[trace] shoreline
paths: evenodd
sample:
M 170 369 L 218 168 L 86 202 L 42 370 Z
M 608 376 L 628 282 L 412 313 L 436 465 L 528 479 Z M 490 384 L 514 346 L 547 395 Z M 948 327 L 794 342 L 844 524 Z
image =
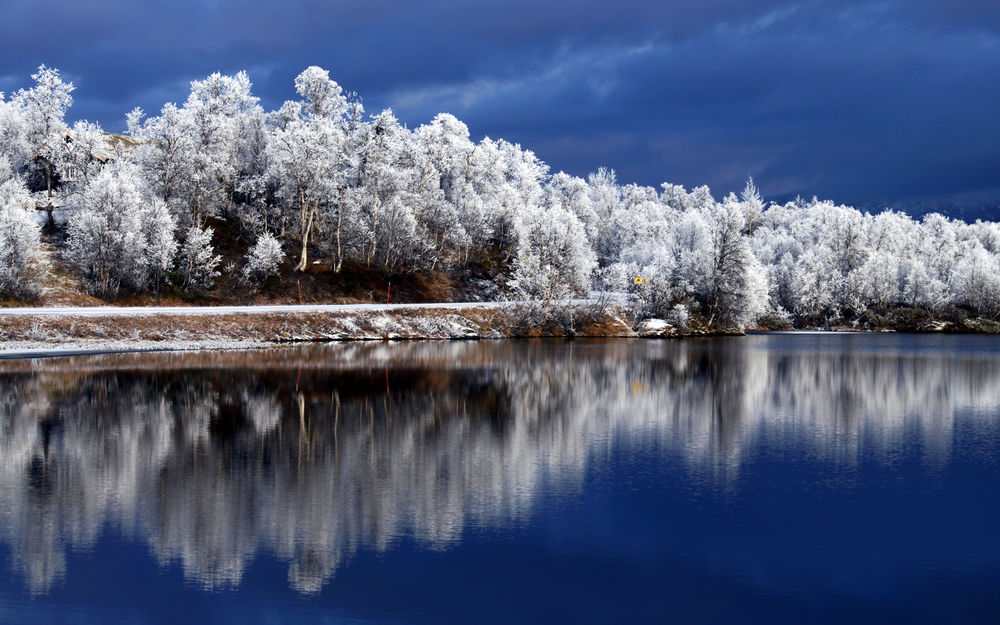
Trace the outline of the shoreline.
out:
M 148 312 L 134 315 L 108 314 L 91 310 L 78 314 L 0 315 L 0 359 L 86 353 L 220 349 L 252 349 L 298 343 L 352 341 L 505 339 L 523 337 L 637 337 L 627 320 L 617 308 L 598 308 L 585 304 L 554 311 L 517 307 L 501 308 L 473 304 L 450 308 L 438 305 L 338 310 L 304 310 L 298 308 L 252 312 L 230 311 L 225 314 Z
M 960 328 L 936 324 L 923 328 L 894 328 L 766 329 L 708 331 L 695 327 L 680 331 L 659 320 L 646 320 L 634 325 L 623 306 L 579 303 L 550 309 L 527 305 L 491 306 L 475 303 L 446 306 L 436 304 L 389 307 L 374 306 L 314 309 L 302 307 L 248 311 L 227 309 L 223 315 L 205 312 L 148 310 L 129 315 L 92 309 L 53 314 L 20 314 L 0 315 L 0 359 L 58 357 L 110 353 L 258 349 L 298 343 L 422 340 L 468 340 L 534 338 L 651 338 L 674 339 L 773 333 L 810 334 L 906 333 L 919 334 L 997 334 L 981 326 L 965 324 Z

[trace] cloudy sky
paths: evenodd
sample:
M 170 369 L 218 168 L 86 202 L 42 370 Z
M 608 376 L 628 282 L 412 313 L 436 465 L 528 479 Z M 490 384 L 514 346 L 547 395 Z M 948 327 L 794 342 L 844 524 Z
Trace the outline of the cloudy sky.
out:
M 59 68 L 78 88 L 70 118 L 97 120 L 109 130 L 122 130 L 125 113 L 136 105 L 155 113 L 165 101 L 184 101 L 190 81 L 211 73 L 247 70 L 265 107 L 274 108 L 293 95 L 293 76 L 309 65 L 321 65 L 348 90 L 359 92 L 369 113 L 389 106 L 412 128 L 440 112 L 451 112 L 467 123 L 474 137 L 503 137 L 532 149 L 556 170 L 582 175 L 603 165 L 616 169 L 620 181 L 656 185 L 666 180 L 690 187 L 708 183 L 718 195 L 737 188 L 752 174 L 768 198 L 814 195 L 859 204 L 928 202 L 1000 205 L 1000 3 L 995 0 L 660 0 L 550 0 L 284 0 L 171 0 L 4 0 L 0 6 L 0 92 L 28 86 L 33 69 L 42 63 Z

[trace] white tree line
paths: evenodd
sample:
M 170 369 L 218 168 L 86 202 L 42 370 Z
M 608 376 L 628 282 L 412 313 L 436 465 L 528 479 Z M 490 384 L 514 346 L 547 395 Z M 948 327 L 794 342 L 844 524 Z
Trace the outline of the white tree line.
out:
M 310 66 L 294 80 L 299 98 L 267 113 L 253 94 L 247 74 L 215 74 L 193 83 L 183 105 L 168 103 L 153 117 L 137 109 L 127 115 L 128 136 L 110 135 L 91 122 L 66 123 L 74 86 L 43 65 L 33 76 L 35 85 L 0 101 L 0 297 L 29 298 L 38 293 L 40 229 L 33 214 L 40 207 L 66 215 L 66 235 L 61 251 L 99 296 L 161 291 L 167 284 L 192 291 L 212 289 L 221 259 L 213 248 L 212 218 L 232 219 L 254 243 L 247 254 L 240 275 L 254 284 L 277 272 L 287 250 L 295 270 L 304 271 L 315 258 L 339 272 L 349 262 L 390 272 L 489 267 L 495 281 L 515 295 L 550 302 L 598 288 L 634 292 L 642 314 L 685 319 L 693 313 L 712 327 L 742 327 L 768 315 L 804 324 L 861 318 L 867 311 L 906 306 L 936 312 L 953 305 L 986 317 L 1000 315 L 1000 230 L 995 222 L 966 223 L 931 214 L 918 221 L 892 210 L 875 215 L 816 199 L 779 205 L 764 202 L 751 179 L 743 193 L 716 200 L 707 187 L 622 185 L 603 167 L 585 179 L 551 171 L 530 151 L 503 140 L 472 141 L 467 126 L 448 113 L 410 131 L 388 110 L 367 117 L 359 98 L 333 81 L 326 70 Z

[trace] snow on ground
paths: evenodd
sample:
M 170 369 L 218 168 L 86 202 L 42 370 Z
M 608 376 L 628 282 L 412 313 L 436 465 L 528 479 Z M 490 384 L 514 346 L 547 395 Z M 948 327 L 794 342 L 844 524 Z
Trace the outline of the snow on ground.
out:
M 219 349 L 244 349 L 293 342 L 360 340 L 495 338 L 503 334 L 468 316 L 469 311 L 483 306 L 448 305 L 344 306 L 295 306 L 225 307 L 222 314 L 203 308 L 180 309 L 168 308 L 159 313 L 149 309 L 108 309 L 104 308 L 68 309 L 32 314 L 23 313 L 24 309 L 10 309 L 0 312 L 0 358 L 35 357 L 99 352 Z
M 428 309 L 439 310 L 457 310 L 475 308 L 498 308 L 516 305 L 524 302 L 461 302 L 453 303 L 373 304 L 324 304 L 278 305 L 165 307 L 156 306 L 136 307 L 117 307 L 111 306 L 89 307 L 34 307 L 0 308 L 0 316 L 67 316 L 90 317 L 118 316 L 179 315 L 219 315 L 257 313 L 353 313 L 383 311 Z
M 151 307 L 74 307 L 0 308 L 0 358 L 37 357 L 99 352 L 222 349 L 248 349 L 289 342 L 501 338 L 510 336 L 522 302 L 466 302 L 462 303 L 385 304 Z M 583 299 L 570 303 L 580 308 L 593 307 L 593 300 Z M 631 331 L 623 321 L 617 325 L 627 334 Z M 603 314 L 618 315 L 601 307 Z
M 662 336 L 671 334 L 674 330 L 673 326 L 665 320 L 653 318 L 642 321 L 636 329 L 640 336 Z
M 263 341 L 206 340 L 190 341 L 115 341 L 93 340 L 77 340 L 55 344 L 39 341 L 26 341 L 4 342 L 0 354 L 0 359 L 60 357 L 93 354 L 123 352 L 221 350 L 238 350 L 267 347 L 274 344 Z

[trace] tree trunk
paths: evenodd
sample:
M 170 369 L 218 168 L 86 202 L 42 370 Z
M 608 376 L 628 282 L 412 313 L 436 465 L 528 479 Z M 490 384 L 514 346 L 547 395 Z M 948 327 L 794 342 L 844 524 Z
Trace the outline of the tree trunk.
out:
M 315 204 L 306 209 L 303 219 L 303 228 L 301 238 L 302 244 L 300 260 L 295 270 L 301 272 L 307 268 L 308 258 L 308 242 L 317 209 Z
M 343 261 L 341 240 L 342 218 L 343 214 L 345 190 L 341 188 L 338 200 L 338 213 L 335 237 L 336 239 L 336 260 L 334 272 L 338 274 L 341 270 Z

